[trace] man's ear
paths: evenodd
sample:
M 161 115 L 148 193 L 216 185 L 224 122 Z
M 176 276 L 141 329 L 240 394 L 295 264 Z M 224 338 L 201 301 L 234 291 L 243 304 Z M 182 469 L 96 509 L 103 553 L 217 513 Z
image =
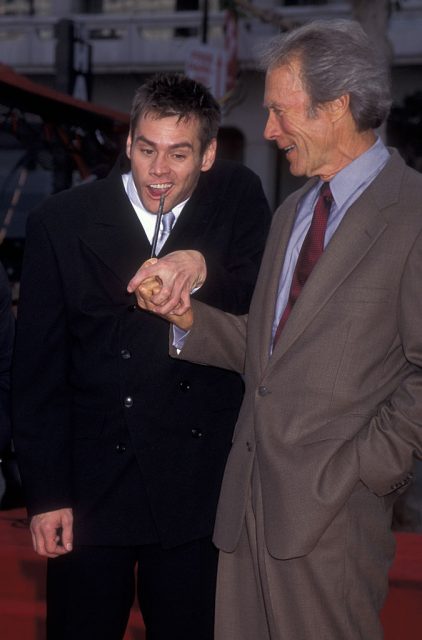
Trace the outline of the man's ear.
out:
M 214 163 L 216 156 L 217 142 L 216 138 L 213 138 L 207 147 L 203 155 L 202 160 L 201 171 L 205 172 L 211 168 Z
M 131 158 L 131 151 L 132 141 L 131 134 L 129 133 L 127 138 L 126 145 L 126 154 L 129 159 Z
M 342 95 L 335 99 L 325 104 L 327 110 L 330 115 L 332 122 L 334 122 L 342 118 L 350 109 L 350 96 L 348 93 Z

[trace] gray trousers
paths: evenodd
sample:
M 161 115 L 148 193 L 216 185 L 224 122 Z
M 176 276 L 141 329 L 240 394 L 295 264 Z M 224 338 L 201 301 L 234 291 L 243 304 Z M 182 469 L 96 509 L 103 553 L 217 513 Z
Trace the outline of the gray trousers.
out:
M 394 556 L 395 543 L 391 528 L 392 507 L 387 501 L 370 493 L 364 485 L 358 484 L 353 494 L 320 539 L 316 547 L 307 556 L 285 560 L 276 559 L 268 553 L 264 538 L 261 488 L 257 469 L 255 469 L 246 515 L 240 542 L 233 553 L 220 552 L 217 587 L 215 640 L 381 640 L 383 636 L 379 615 L 388 590 L 388 571 Z

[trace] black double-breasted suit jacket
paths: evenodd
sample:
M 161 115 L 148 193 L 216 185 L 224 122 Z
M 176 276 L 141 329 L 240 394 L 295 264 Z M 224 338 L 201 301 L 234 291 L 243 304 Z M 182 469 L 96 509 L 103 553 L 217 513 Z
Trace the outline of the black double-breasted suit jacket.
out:
M 123 187 L 119 164 L 107 178 L 52 196 L 29 217 L 19 305 L 13 379 L 14 397 L 14 439 L 30 515 L 65 507 L 73 507 L 76 543 L 129 545 L 159 542 L 168 547 L 211 534 L 221 479 L 243 391 L 242 379 L 236 374 L 214 367 L 204 367 L 171 359 L 168 355 L 168 323 L 137 308 L 134 297 L 126 293 L 127 282 L 151 252 L 149 242 Z M 161 254 L 181 249 L 195 249 L 204 253 L 209 271 L 207 282 L 197 293 L 196 298 L 235 314 L 247 312 L 271 216 L 257 175 L 239 164 L 218 161 L 209 172 L 202 173 L 195 191 L 182 212 Z

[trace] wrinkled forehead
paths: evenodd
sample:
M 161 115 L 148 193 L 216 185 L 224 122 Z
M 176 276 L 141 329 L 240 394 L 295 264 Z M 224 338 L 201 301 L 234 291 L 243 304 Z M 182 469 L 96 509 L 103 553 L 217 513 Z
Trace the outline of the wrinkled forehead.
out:
M 274 102 L 278 102 L 283 99 L 297 95 L 303 96 L 307 94 L 302 81 L 300 64 L 296 61 L 293 61 L 268 69 L 265 79 L 264 102 L 264 107 L 269 107 Z

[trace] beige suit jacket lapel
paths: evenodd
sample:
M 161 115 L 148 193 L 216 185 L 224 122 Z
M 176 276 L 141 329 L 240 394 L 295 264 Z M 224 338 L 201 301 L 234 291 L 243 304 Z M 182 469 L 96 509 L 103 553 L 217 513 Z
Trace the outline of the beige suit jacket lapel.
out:
M 296 216 L 297 206 L 302 196 L 310 187 L 312 183 L 308 181 L 305 186 L 291 195 L 275 212 L 273 224 L 268 239 L 264 258 L 256 285 L 248 319 L 248 328 L 249 336 L 253 337 L 253 350 L 259 346 L 260 362 L 260 374 L 264 371 L 268 363 L 271 333 L 280 276 L 280 272 Z

